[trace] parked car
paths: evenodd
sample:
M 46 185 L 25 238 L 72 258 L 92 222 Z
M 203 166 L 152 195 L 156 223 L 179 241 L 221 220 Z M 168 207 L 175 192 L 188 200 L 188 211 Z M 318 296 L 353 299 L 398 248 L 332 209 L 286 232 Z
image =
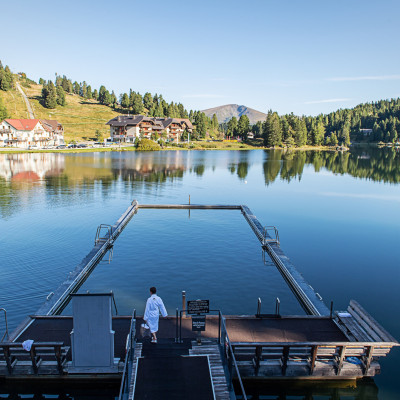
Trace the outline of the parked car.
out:
M 85 144 L 81 143 L 83 144 L 78 144 L 77 147 L 80 148 L 87 148 L 88 146 L 89 145 Z
M 57 148 L 55 149 L 64 149 L 68 146 L 64 145 L 59 145 L 55 147 Z
M 67 148 L 76 148 L 79 146 L 75 144 L 70 144 L 70 146 L 69 144 Z

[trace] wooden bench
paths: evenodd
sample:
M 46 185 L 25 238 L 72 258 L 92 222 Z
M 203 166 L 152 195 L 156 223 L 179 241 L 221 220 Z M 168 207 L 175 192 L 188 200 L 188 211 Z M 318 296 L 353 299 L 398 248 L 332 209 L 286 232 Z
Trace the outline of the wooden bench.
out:
M 14 374 L 17 366 L 18 366 L 18 374 L 39 374 L 41 364 L 46 365 L 46 371 L 56 370 L 59 374 L 63 374 L 63 367 L 66 362 L 70 347 L 64 346 L 64 342 L 34 342 L 29 352 L 24 350 L 21 342 L 0 342 L 0 365 L 6 366 L 7 371 L 9 375 Z
M 367 375 L 372 362 L 380 357 L 387 355 L 393 345 L 398 344 L 391 342 L 324 342 L 262 343 L 255 343 L 235 342 L 232 346 L 238 365 L 245 367 L 253 367 L 257 377 L 260 367 L 280 367 L 281 371 L 281 376 L 285 376 L 288 368 L 296 368 L 302 371 L 301 374 L 305 374 L 313 375 L 316 369 L 330 370 L 330 375 L 336 375 L 340 376 L 341 372 L 344 367 L 348 369 L 352 362 L 348 360 L 350 356 L 359 360 L 359 365 L 352 368 L 360 371 L 362 375 Z

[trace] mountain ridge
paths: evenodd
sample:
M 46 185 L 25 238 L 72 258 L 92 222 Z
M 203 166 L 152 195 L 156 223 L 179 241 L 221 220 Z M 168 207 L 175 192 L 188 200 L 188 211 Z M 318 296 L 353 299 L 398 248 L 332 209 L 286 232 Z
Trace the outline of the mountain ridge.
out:
M 216 115 L 220 124 L 221 123 L 227 122 L 233 117 L 240 118 L 243 114 L 248 116 L 251 124 L 254 124 L 259 121 L 265 121 L 267 114 L 251 108 L 244 105 L 231 104 L 224 105 L 207 109 L 201 110 L 208 117 L 212 118 L 213 114 L 217 114 Z

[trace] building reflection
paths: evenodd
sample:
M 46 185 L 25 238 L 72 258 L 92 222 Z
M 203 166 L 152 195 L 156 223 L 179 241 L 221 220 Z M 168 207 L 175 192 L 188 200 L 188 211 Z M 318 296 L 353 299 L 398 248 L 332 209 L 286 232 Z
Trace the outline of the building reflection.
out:
M 40 153 L 33 153 L 31 154 L 25 153 L 23 154 L 8 154 L 0 155 L 0 176 L 6 180 L 4 181 L 19 182 L 40 182 L 49 176 L 58 176 L 64 171 L 64 158 L 62 154 Z

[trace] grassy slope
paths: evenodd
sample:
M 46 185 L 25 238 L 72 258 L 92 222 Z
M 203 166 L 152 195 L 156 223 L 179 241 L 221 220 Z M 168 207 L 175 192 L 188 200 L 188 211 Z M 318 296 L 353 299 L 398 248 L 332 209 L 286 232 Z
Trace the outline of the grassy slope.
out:
M 101 105 L 95 101 L 83 99 L 79 96 L 70 94 L 66 94 L 66 106 L 62 107 L 58 106 L 54 109 L 46 109 L 40 104 L 39 97 L 41 95 L 42 85 L 31 85 L 30 88 L 22 87 L 29 98 L 36 118 L 43 119 L 55 119 L 62 123 L 64 127 L 66 141 L 74 140 L 87 140 L 91 138 L 95 138 L 95 133 L 98 129 L 105 137 L 109 137 L 109 127 L 104 124 L 114 117 L 118 114 L 106 106 Z
M 109 108 L 98 103 L 92 100 L 85 100 L 78 96 L 67 94 L 66 99 L 67 105 L 63 107 L 58 106 L 54 109 L 46 109 L 40 104 L 39 97 L 41 95 L 42 85 L 31 85 L 30 89 L 23 86 L 22 87 L 29 99 L 36 118 L 43 119 L 55 119 L 63 124 L 65 132 L 65 141 L 75 140 L 79 141 L 94 138 L 96 130 L 99 130 L 105 138 L 109 136 L 109 127 L 104 124 L 118 114 Z M 27 118 L 27 113 L 26 106 L 20 93 L 16 90 L 6 92 L 0 91 L 0 96 L 6 106 L 11 118 Z
M 21 119 L 29 118 L 26 106 L 22 96 L 17 90 L 8 91 L 6 92 L 0 90 L 0 98 L 2 98 L 4 106 L 5 105 L 10 116 L 10 118 Z

